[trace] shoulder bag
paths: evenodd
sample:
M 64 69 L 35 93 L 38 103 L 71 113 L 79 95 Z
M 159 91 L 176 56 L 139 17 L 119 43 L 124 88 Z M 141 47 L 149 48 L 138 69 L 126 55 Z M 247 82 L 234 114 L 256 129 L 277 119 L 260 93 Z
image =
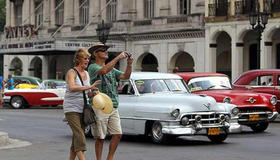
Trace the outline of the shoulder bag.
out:
M 83 113 L 83 120 L 85 125 L 87 126 L 93 124 L 97 123 L 96 122 L 96 116 L 91 106 L 89 105 L 87 100 L 86 97 L 85 91 L 83 91 L 84 104 Z M 84 86 L 82 79 L 78 71 L 74 68 L 73 68 L 77 74 L 81 82 L 82 86 Z

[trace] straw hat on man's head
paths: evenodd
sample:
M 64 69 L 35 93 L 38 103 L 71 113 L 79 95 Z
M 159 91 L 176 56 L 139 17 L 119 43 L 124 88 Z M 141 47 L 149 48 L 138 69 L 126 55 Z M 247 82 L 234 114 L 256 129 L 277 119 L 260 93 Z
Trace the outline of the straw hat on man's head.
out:
M 111 47 L 100 42 L 96 42 L 98 43 L 94 43 L 93 46 L 88 49 L 88 52 L 92 54 L 99 49 L 106 49 L 106 50 Z

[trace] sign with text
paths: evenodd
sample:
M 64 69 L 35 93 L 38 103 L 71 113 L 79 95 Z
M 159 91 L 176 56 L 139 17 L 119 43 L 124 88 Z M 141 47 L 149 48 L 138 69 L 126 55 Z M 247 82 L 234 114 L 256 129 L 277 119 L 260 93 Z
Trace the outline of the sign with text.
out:
M 35 34 L 35 26 L 33 25 L 25 25 L 23 26 L 7 27 L 5 27 L 5 37 L 6 39 L 17 38 L 25 38 L 23 37 L 29 38 L 33 37 Z

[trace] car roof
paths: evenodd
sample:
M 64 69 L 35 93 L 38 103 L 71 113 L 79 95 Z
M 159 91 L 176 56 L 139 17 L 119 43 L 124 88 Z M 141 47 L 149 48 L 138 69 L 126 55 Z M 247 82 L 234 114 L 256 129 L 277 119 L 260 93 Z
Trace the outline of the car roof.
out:
M 175 74 L 169 73 L 153 72 L 133 72 L 132 71 L 131 76 L 130 78 L 133 80 L 142 79 L 182 79 L 181 77 Z
M 260 74 L 267 74 L 280 73 L 280 69 L 257 69 L 255 70 L 250 70 L 243 73 L 239 76 L 232 82 L 235 84 L 243 84 L 249 81 L 254 78 Z M 252 79 L 248 79 L 248 77 L 247 75 L 251 75 L 249 77 L 250 78 Z
M 207 72 L 176 72 L 178 73 L 174 73 L 180 76 L 185 80 L 187 80 L 191 79 L 195 77 L 199 77 L 214 76 L 220 76 L 227 77 L 227 75 L 221 73 Z

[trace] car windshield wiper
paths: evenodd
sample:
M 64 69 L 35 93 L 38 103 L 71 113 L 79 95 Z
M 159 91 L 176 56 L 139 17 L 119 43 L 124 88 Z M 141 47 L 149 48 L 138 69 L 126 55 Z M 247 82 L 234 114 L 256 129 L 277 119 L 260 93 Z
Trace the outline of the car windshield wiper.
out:
M 207 90 L 208 90 L 216 86 L 217 85 L 213 85 L 211 86 L 206 89 Z
M 179 89 L 175 89 L 170 91 L 176 92 L 183 91 Z

